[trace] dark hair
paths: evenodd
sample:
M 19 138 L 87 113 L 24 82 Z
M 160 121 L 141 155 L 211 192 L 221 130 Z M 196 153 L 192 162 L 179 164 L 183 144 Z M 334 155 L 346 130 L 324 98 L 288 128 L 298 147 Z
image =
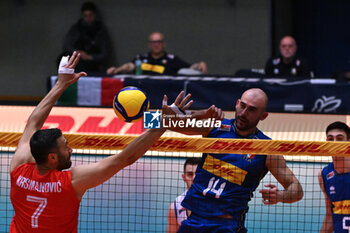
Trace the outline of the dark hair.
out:
M 87 2 L 83 3 L 83 4 L 81 8 L 81 12 L 88 11 L 86 10 L 94 12 L 95 14 L 97 13 L 97 9 L 96 5 L 92 2 Z
M 42 164 L 47 162 L 47 157 L 49 153 L 53 152 L 53 149 L 56 149 L 58 145 L 57 144 L 57 139 L 62 136 L 62 133 L 60 129 L 55 128 L 51 129 L 37 130 L 32 136 L 30 140 L 30 146 L 31 152 L 37 164 Z
M 190 157 L 192 158 L 187 158 L 184 165 L 184 172 L 186 167 L 188 165 L 197 165 L 201 162 L 201 158 L 195 157 Z
M 330 130 L 337 129 L 344 131 L 346 133 L 347 139 L 350 139 L 350 130 L 348 126 L 348 125 L 343 122 L 337 121 L 338 122 L 334 122 L 329 125 L 328 126 L 326 130 L 326 132 L 327 134 Z

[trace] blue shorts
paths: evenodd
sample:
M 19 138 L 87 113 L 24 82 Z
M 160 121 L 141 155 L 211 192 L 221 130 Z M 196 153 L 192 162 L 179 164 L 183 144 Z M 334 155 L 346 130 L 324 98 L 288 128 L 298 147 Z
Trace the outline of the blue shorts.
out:
M 227 219 L 223 218 L 215 217 L 210 218 L 197 215 L 193 212 L 188 219 L 183 221 L 177 233 L 246 233 L 247 229 L 244 226 L 244 219 L 238 219 L 238 216 L 231 219 Z M 238 223 L 243 221 L 243 225 L 239 226 Z

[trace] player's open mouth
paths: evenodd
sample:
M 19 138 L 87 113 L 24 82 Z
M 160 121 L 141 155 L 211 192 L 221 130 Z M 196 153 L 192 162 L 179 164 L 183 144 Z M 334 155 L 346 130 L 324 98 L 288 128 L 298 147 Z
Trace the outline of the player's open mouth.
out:
M 242 119 L 240 116 L 238 119 L 239 122 L 244 124 L 248 122 L 247 121 L 246 119 Z

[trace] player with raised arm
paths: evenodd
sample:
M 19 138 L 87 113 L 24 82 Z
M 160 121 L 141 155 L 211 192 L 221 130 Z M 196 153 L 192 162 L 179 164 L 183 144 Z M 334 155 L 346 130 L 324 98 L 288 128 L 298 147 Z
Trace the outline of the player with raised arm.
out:
M 323 233 L 346 233 L 350 232 L 350 210 L 349 206 L 350 200 L 350 188 L 349 184 L 350 176 L 350 158 L 346 157 L 332 156 L 332 162 L 321 170 L 318 175 L 319 183 L 325 197 L 326 212 L 320 232 Z M 334 122 L 327 127 L 326 132 L 327 141 L 350 141 L 350 129 L 344 122 Z
M 187 220 L 183 221 L 178 231 L 180 233 L 189 232 L 187 233 L 248 232 L 244 224 L 249 202 L 255 190 L 266 173 L 270 171 L 280 184 L 283 186 L 284 190 L 279 190 L 275 184 L 266 184 L 264 189 L 260 190 L 264 204 L 269 205 L 275 204 L 279 202 L 290 203 L 300 200 L 303 196 L 302 188 L 299 182 L 291 170 L 287 167 L 285 159 L 281 156 L 245 154 L 230 154 L 221 152 L 221 154 L 205 153 L 202 158 L 201 164 L 198 166 L 193 183 L 182 203 L 183 207 L 191 211 L 191 214 Z M 268 100 L 267 95 L 260 89 L 254 88 L 246 91 L 242 94 L 241 98 L 237 100 L 236 105 L 235 119 L 223 119 L 221 127 L 201 129 L 171 129 L 186 134 L 200 134 L 205 137 L 216 138 L 249 139 L 270 139 L 257 128 L 258 123 L 266 118 L 268 115 L 266 108 Z M 169 114 L 173 112 L 180 111 L 183 104 L 180 96 L 172 105 L 163 107 L 163 112 Z M 217 118 L 222 118 L 222 111 L 214 106 L 204 111 L 191 112 L 197 118 L 205 117 L 212 111 L 220 117 Z
M 102 183 L 110 178 L 120 170 L 133 163 L 145 153 L 163 133 L 165 130 L 149 130 L 129 144 L 122 152 L 103 159 L 96 163 L 81 165 L 74 167 L 70 170 L 63 170 L 70 168 L 72 151 L 60 129 L 48 129 L 40 130 L 55 103 L 67 87 L 78 80 L 82 76 L 87 76 L 84 72 L 74 74 L 74 69 L 79 60 L 80 55 L 74 52 L 71 58 L 64 57 L 60 65 L 57 83 L 33 111 L 29 118 L 10 165 L 11 189 L 11 201 L 15 211 L 10 228 L 10 233 L 25 232 L 77 232 L 79 209 L 80 201 L 86 191 Z

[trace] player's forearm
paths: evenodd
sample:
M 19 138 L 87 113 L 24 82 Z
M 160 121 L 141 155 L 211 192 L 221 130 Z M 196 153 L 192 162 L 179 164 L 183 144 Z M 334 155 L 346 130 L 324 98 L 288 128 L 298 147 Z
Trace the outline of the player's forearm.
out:
M 333 233 L 333 223 L 332 216 L 330 216 L 326 214 L 321 228 L 320 233 Z
M 322 227 L 320 231 L 320 233 L 333 233 L 334 231 L 333 232 L 333 227 L 328 224 L 323 223 Z
M 37 130 L 41 128 L 42 127 L 52 108 L 62 94 L 66 89 L 67 85 L 57 82 L 53 88 L 50 91 L 41 101 L 37 106 L 29 117 L 27 127 L 32 127 Z
M 138 159 L 145 154 L 145 153 L 159 138 L 164 132 L 164 130 L 153 130 L 155 129 L 147 131 L 133 141 L 118 154 L 108 157 L 102 160 L 97 163 L 82 165 L 74 167 L 71 172 L 72 176 L 72 184 L 78 195 L 78 198 L 82 196 L 86 190 L 101 184 L 110 178 L 123 168 L 132 164 Z
M 165 131 L 164 129 L 152 129 L 147 131 L 130 143 L 117 157 L 117 163 L 120 163 L 120 161 L 123 161 L 126 165 L 127 166 L 132 164 L 138 159 L 145 154 L 145 153 L 160 137 Z
M 281 191 L 279 191 L 280 193 L 279 201 L 285 203 L 292 203 L 301 200 L 304 194 L 301 186 L 299 182 L 295 179 L 285 190 Z

